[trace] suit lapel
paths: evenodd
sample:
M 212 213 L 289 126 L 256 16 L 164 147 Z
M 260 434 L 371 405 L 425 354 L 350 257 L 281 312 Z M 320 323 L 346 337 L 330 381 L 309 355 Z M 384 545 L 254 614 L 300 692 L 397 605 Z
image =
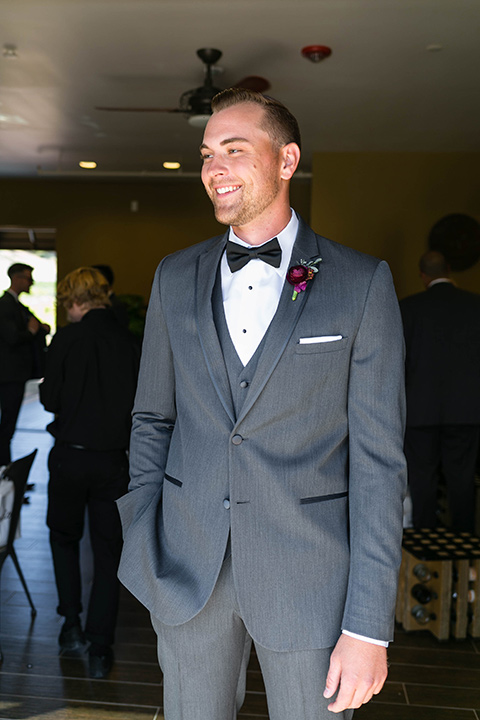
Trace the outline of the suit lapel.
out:
M 219 263 L 227 241 L 228 233 L 218 238 L 215 244 L 198 258 L 197 263 L 195 283 L 196 293 L 195 309 L 197 330 L 209 373 L 216 391 L 226 412 L 234 425 L 235 416 L 227 371 L 213 316 L 212 301 L 213 291 Z
M 295 301 L 292 301 L 293 286 L 285 281 L 277 310 L 268 330 L 263 350 L 259 359 L 258 366 L 238 418 L 238 423 L 242 420 L 257 399 L 270 377 L 282 355 L 305 306 L 311 287 L 311 283 L 307 285 L 306 291 L 299 293 Z M 298 264 L 301 259 L 308 260 L 319 255 L 320 251 L 315 233 L 299 218 L 300 222 L 296 240 L 293 248 L 290 266 Z M 319 273 L 311 282 L 319 281 L 321 277 L 321 263 Z
M 268 330 L 263 349 L 244 404 L 236 422 L 227 370 L 213 317 L 212 298 L 219 263 L 228 237 L 227 233 L 218 238 L 216 243 L 198 258 L 195 282 L 196 294 L 195 310 L 197 327 L 200 341 L 209 373 L 216 391 L 224 408 L 233 424 L 240 422 L 255 402 L 279 361 L 292 334 L 308 298 L 310 285 L 292 301 L 293 286 L 285 282 L 277 310 Z M 300 224 L 292 254 L 291 265 L 299 263 L 300 259 L 308 260 L 319 255 L 319 250 L 316 234 L 300 219 Z M 318 276 L 321 276 L 321 264 Z M 317 276 L 313 282 L 318 281 Z

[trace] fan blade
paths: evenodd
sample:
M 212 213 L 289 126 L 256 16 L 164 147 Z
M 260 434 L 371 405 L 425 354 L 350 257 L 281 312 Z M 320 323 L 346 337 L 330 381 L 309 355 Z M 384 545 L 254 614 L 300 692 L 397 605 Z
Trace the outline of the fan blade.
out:
M 142 108 L 120 107 L 102 107 L 98 106 L 94 108 L 99 111 L 120 112 L 155 112 L 178 113 L 184 113 L 185 111 L 179 108 Z
M 257 92 L 262 93 L 268 90 L 271 86 L 269 81 L 262 77 L 253 75 L 252 76 L 248 76 L 239 81 L 240 82 L 235 83 L 233 87 L 256 91 Z

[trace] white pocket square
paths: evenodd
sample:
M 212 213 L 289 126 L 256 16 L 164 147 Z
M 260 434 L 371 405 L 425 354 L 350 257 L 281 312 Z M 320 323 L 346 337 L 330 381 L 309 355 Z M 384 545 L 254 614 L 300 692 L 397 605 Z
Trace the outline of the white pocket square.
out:
M 325 336 L 304 337 L 299 339 L 299 344 L 310 344 L 331 342 L 338 341 L 344 338 L 342 335 L 329 335 Z

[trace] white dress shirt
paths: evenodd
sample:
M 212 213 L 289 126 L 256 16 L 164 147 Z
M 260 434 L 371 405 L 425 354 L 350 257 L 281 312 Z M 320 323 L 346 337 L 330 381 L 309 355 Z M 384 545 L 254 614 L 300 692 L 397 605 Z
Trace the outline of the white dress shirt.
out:
M 231 338 L 240 359 L 244 366 L 248 363 L 262 340 L 276 312 L 286 275 L 291 263 L 290 259 L 298 228 L 298 219 L 294 211 L 287 226 L 276 236 L 282 251 L 281 265 L 277 269 L 257 258 L 250 260 L 243 268 L 232 273 L 228 265 L 225 252 L 221 261 L 221 270 L 222 292 L 226 321 Z M 230 227 L 229 240 L 245 247 L 253 247 L 238 238 Z M 300 257 L 294 263 L 299 263 Z
M 301 258 L 291 258 L 299 223 L 295 213 L 292 209 L 291 219 L 285 228 L 276 236 L 282 251 L 281 267 L 275 268 L 258 258 L 250 260 L 243 268 L 232 273 L 228 265 L 225 252 L 221 260 L 221 274 L 222 292 L 225 316 L 229 333 L 237 353 L 243 365 L 246 366 L 261 342 L 276 312 L 288 269 L 293 264 L 298 264 Z M 387 647 L 389 643 L 342 630 L 346 635 L 375 644 Z M 229 240 L 242 246 L 250 248 L 252 246 L 238 238 L 230 227 Z M 265 242 L 273 239 L 269 237 Z

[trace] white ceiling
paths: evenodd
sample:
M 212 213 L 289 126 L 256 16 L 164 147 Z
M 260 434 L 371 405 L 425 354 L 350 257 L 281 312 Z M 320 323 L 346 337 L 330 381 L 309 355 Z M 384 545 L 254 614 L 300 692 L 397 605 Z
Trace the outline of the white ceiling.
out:
M 38 165 L 45 171 L 78 171 L 79 160 L 96 160 L 99 172 L 161 172 L 163 160 L 181 160 L 185 171 L 199 170 L 198 149 L 202 131 L 191 127 L 182 114 L 108 113 L 95 110 L 97 105 L 177 107 L 180 94 L 203 83 L 203 69 L 195 50 L 206 46 L 224 51 L 213 83 L 224 88 L 247 75 L 263 75 L 272 83 L 269 93 L 284 102 L 299 119 L 304 143 L 301 169 L 309 172 L 313 151 L 480 151 L 480 0 L 0 0 L 0 176 L 36 176 Z M 331 57 L 315 65 L 301 56 L 301 48 L 313 44 L 330 45 L 333 51 Z M 11 59 L 1 55 L 4 45 L 16 45 L 17 58 Z M 426 48 L 438 44 L 444 49 L 433 52 Z

